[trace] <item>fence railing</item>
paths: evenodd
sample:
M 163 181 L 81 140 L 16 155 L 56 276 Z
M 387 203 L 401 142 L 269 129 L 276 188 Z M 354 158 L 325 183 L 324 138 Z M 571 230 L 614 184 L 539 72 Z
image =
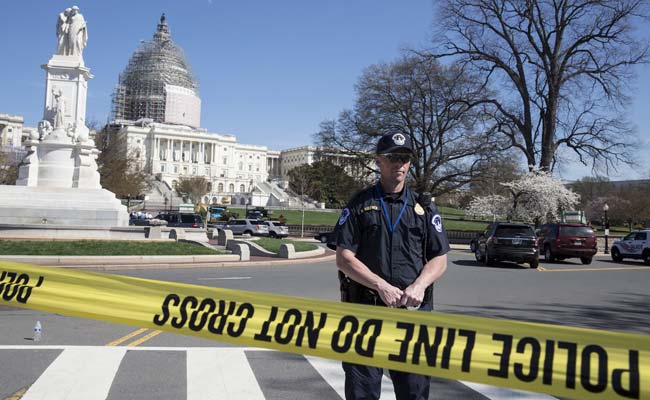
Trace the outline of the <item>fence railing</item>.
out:
M 460 231 L 453 230 L 447 231 L 447 235 L 451 243 L 456 244 L 469 244 L 471 240 L 478 235 L 481 231 Z M 331 225 L 304 225 L 304 237 L 312 236 L 321 232 L 331 232 L 335 227 Z M 289 234 L 292 236 L 300 236 L 301 232 L 301 224 L 291 224 L 286 226 L 289 228 Z

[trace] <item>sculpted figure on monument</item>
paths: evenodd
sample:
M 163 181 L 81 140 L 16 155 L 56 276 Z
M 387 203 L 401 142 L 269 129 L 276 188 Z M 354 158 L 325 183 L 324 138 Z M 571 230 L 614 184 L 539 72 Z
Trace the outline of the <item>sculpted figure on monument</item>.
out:
M 56 55 L 66 55 L 67 34 L 69 25 L 68 24 L 68 19 L 72 8 L 67 8 L 57 16 L 57 21 L 56 32 L 58 40 L 57 41 L 57 48 Z
M 78 12 L 79 8 L 77 6 L 73 6 L 68 17 L 65 48 L 65 55 L 82 56 L 83 49 L 86 47 L 88 36 L 86 23 L 82 14 Z
M 65 111 L 65 100 L 61 89 L 53 89 L 52 91 L 54 104 L 53 105 L 54 114 L 53 119 L 53 129 L 65 129 L 64 119 Z
M 52 127 L 51 123 L 47 120 L 41 120 L 38 124 L 38 131 L 39 137 L 38 135 L 38 140 L 42 140 L 52 132 Z

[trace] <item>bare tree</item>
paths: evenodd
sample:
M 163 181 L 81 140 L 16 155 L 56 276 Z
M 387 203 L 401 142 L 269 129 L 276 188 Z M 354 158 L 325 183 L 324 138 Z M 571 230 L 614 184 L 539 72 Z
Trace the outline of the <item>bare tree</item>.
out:
M 140 169 L 138 161 L 133 154 L 128 152 L 127 147 L 126 136 L 121 134 L 107 124 L 99 131 L 95 135 L 95 142 L 97 149 L 101 152 L 98 157 L 97 162 L 100 175 L 100 180 L 102 187 L 114 193 L 119 197 L 125 197 L 130 194 L 133 198 L 147 190 L 147 174 Z
M 208 191 L 209 182 L 204 176 L 197 176 L 191 177 L 179 176 L 178 181 L 174 189 L 175 189 L 176 193 L 186 201 L 190 199 L 194 205 L 201 202 L 202 196 L 209 192 Z
M 632 66 L 647 61 L 648 44 L 633 38 L 633 22 L 643 19 L 645 0 L 441 0 L 439 17 L 442 34 L 432 55 L 436 57 L 450 57 L 469 71 L 481 77 L 484 86 L 497 89 L 494 95 L 478 104 L 490 104 L 495 128 L 507 137 L 513 146 L 523 153 L 529 165 L 552 171 L 564 148 L 583 164 L 607 171 L 621 162 L 628 163 L 634 144 L 634 135 L 625 117 L 624 109 L 629 102 L 628 95 L 633 76 Z
M 19 175 L 20 159 L 17 157 L 24 156 L 24 153 L 19 151 L 4 151 L 0 150 L 0 185 L 15 185 L 17 179 Z
M 321 144 L 341 148 L 366 159 L 368 168 L 373 168 L 374 147 L 378 137 L 388 133 L 401 133 L 411 137 L 416 153 L 410 173 L 416 190 L 433 192 L 436 196 L 445 193 L 469 183 L 478 172 L 482 161 L 503 145 L 496 142 L 486 129 L 480 110 L 467 105 L 478 100 L 485 94 L 475 80 L 459 68 L 443 66 L 431 58 L 414 55 L 409 55 L 389 64 L 373 65 L 366 70 L 356 85 L 357 97 L 355 109 L 341 112 L 337 121 L 325 121 L 316 137 Z

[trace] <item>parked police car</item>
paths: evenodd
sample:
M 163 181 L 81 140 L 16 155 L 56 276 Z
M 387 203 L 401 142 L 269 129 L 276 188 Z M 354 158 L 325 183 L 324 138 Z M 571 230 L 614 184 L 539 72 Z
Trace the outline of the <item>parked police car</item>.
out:
M 614 242 L 611 247 L 611 256 L 613 261 L 618 262 L 622 261 L 625 258 L 638 259 L 642 259 L 646 265 L 650 265 L 650 229 L 646 229 L 630 233 L 621 239 Z

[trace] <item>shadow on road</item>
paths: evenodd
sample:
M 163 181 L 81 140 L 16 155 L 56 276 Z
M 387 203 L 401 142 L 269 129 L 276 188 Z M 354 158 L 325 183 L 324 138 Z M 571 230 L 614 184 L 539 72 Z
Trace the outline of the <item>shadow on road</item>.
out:
M 468 306 L 456 307 L 452 305 L 439 305 L 447 312 L 459 313 L 483 317 L 512 319 L 551 324 L 557 324 L 560 320 L 562 325 L 635 333 L 650 334 L 650 324 L 648 324 L 648 304 L 650 304 L 650 295 L 641 294 L 613 293 L 608 303 L 591 306 L 587 305 L 569 305 L 561 303 L 540 304 L 536 305 L 524 301 L 520 306 L 515 304 L 508 306 Z M 527 315 L 523 319 L 522 315 Z
M 517 269 L 524 270 L 529 269 L 527 264 L 521 265 L 515 263 L 507 262 L 495 262 L 494 266 L 488 267 L 484 263 L 476 261 L 468 260 L 456 260 L 451 263 L 461 266 L 464 266 L 486 268 L 513 269 Z

